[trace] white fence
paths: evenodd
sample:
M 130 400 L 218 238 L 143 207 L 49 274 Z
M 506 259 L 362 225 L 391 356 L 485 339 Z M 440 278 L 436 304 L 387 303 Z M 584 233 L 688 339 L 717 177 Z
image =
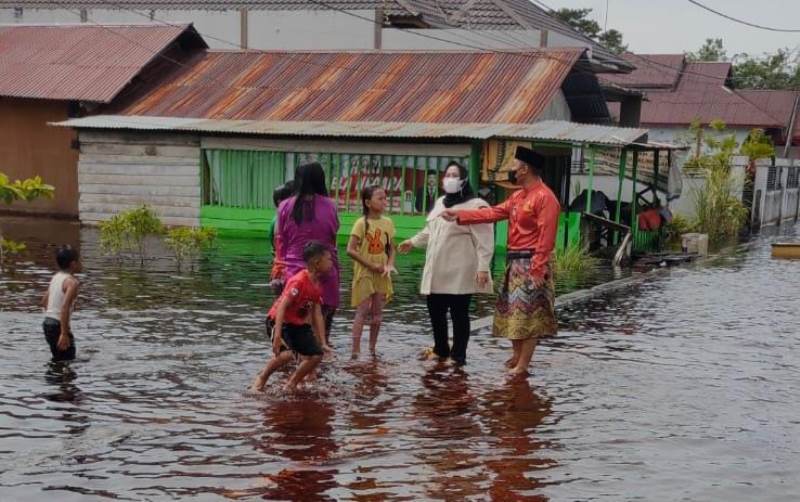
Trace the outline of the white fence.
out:
M 765 159 L 757 163 L 753 188 L 753 199 L 751 225 L 756 228 L 761 226 L 779 224 L 787 220 L 796 220 L 800 214 L 800 160 L 779 158 L 773 160 Z

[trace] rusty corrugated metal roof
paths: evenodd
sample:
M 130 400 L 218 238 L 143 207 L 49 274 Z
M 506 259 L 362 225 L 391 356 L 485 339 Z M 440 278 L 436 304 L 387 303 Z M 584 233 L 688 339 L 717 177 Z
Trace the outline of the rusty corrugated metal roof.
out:
M 98 25 L 20 25 L 0 27 L 0 96 L 61 100 L 72 100 L 108 103 L 150 62 L 182 35 L 191 36 L 195 46 L 206 47 L 204 43 L 191 25 L 174 26 Z
M 373 138 L 412 139 L 483 139 L 496 138 L 550 141 L 569 143 L 586 143 L 613 146 L 623 146 L 642 141 L 647 129 L 614 127 L 553 120 L 542 121 L 529 124 L 443 123 L 375 122 L 238 120 L 137 116 L 99 115 L 60 122 L 53 125 L 85 129 L 196 132 L 273 136 Z
M 440 51 L 436 52 L 378 51 L 348 52 L 235 52 L 209 51 L 192 59 L 186 66 L 176 68 L 162 80 L 137 93 L 108 111 L 115 114 L 246 120 L 299 121 L 375 121 L 449 123 L 532 123 L 549 104 L 582 53 L 582 48 L 535 51 L 481 52 Z

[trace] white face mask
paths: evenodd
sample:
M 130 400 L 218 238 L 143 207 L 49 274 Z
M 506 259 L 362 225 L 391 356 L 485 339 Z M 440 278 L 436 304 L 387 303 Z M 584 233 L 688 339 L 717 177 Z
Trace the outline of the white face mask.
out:
M 443 188 L 446 193 L 451 194 L 459 192 L 462 188 L 464 184 L 464 180 L 457 178 L 451 177 L 447 177 L 443 179 Z

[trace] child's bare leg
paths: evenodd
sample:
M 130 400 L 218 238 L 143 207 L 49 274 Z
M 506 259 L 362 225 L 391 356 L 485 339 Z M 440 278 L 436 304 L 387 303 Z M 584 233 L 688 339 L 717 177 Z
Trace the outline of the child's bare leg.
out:
M 277 370 L 291 361 L 292 357 L 292 353 L 289 351 L 284 351 L 277 356 L 270 359 L 262 370 L 257 375 L 251 385 L 250 390 L 254 392 L 260 392 L 264 387 L 269 377 Z
M 361 338 L 363 331 L 366 318 L 370 309 L 371 301 L 371 297 L 363 301 L 358 307 L 357 307 L 353 324 L 352 332 L 353 342 L 352 352 L 353 356 L 357 356 L 360 352 Z
M 376 350 L 377 341 L 379 334 L 382 321 L 382 313 L 386 302 L 385 295 L 378 293 L 372 295 L 371 315 L 370 332 L 370 341 L 369 339 L 370 352 L 374 353 Z
M 322 355 L 306 356 L 284 386 L 284 391 L 294 391 L 298 385 L 305 377 L 308 374 L 318 366 L 322 359 Z

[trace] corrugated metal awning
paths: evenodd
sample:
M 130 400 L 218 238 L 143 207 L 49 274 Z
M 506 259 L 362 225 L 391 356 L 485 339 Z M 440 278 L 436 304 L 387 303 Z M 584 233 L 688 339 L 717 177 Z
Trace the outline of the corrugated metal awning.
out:
M 634 143 L 646 141 L 647 129 L 627 128 L 575 123 L 564 121 L 543 121 L 530 124 L 493 124 L 471 123 L 458 124 L 440 123 L 370 122 L 280 121 L 224 120 L 139 116 L 99 115 L 50 124 L 81 129 L 197 132 L 244 135 L 346 138 L 381 139 L 485 139 L 496 138 L 547 141 L 575 144 L 591 144 L 622 147 Z

